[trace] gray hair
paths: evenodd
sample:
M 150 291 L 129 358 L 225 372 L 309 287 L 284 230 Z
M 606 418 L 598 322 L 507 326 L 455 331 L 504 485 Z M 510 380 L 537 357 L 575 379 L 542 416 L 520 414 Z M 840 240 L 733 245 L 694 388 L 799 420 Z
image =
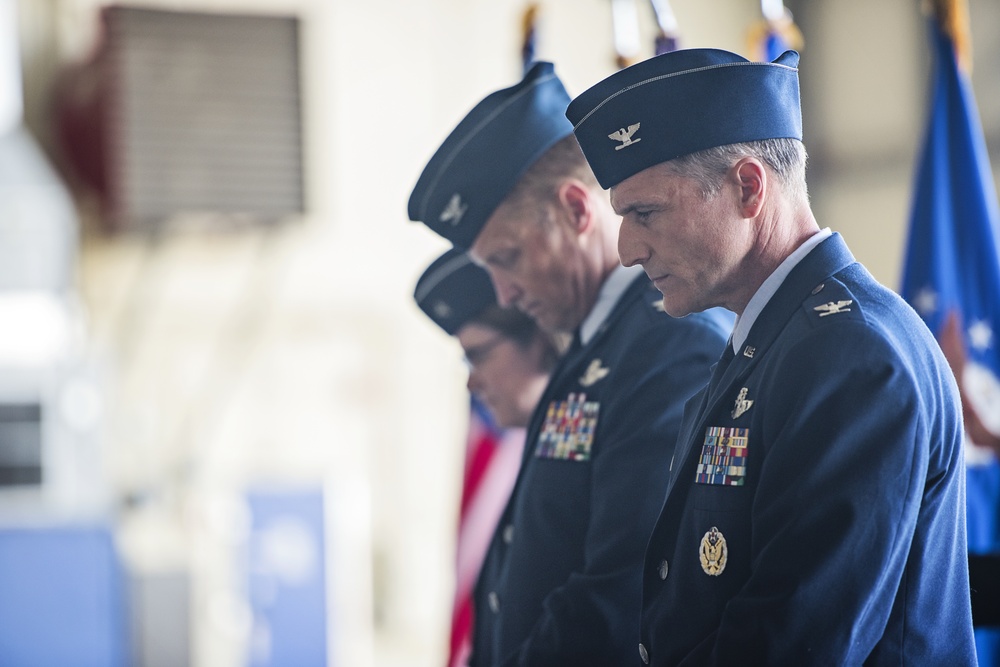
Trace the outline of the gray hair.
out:
M 800 197 L 804 203 L 808 200 L 805 173 L 807 154 L 802 142 L 795 139 L 779 138 L 732 144 L 715 147 L 676 158 L 667 163 L 676 174 L 694 179 L 698 183 L 705 198 L 710 198 L 720 191 L 724 175 L 734 163 L 745 157 L 754 157 L 765 163 L 774 173 L 788 195 L 793 198 Z

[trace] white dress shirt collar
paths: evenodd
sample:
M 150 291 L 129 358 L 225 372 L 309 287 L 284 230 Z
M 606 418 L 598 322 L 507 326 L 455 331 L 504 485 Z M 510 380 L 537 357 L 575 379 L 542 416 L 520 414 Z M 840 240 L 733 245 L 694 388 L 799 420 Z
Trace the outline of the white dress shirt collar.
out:
M 748 303 L 742 315 L 738 316 L 734 328 L 731 340 L 734 352 L 738 352 L 745 341 L 754 323 L 764 308 L 796 265 L 803 259 L 821 242 L 832 235 L 830 228 L 824 228 L 813 235 L 805 241 L 782 262 L 775 270 L 761 285 Z
M 590 342 L 630 284 L 635 280 L 638 275 L 645 273 L 640 266 L 626 267 L 619 265 L 609 275 L 600 288 L 596 302 L 580 326 L 580 341 L 583 346 Z

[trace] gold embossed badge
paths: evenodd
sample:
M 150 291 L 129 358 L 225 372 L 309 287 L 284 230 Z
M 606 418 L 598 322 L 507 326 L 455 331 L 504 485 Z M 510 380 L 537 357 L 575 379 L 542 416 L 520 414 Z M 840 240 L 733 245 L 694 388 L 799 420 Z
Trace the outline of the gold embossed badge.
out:
M 721 574 L 727 564 L 728 553 L 726 541 L 721 532 L 714 525 L 702 538 L 699 552 L 701 565 L 704 572 L 711 576 L 717 576 Z

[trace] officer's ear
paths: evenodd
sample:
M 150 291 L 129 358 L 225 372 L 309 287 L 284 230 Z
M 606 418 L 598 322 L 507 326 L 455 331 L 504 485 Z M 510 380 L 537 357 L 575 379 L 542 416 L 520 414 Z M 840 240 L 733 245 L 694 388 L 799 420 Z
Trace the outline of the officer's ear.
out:
M 738 204 L 740 215 L 743 219 L 749 219 L 757 217 L 761 210 L 769 187 L 768 172 L 760 160 L 750 157 L 745 157 L 737 162 L 729 172 L 739 190 Z
M 557 193 L 557 198 L 560 206 L 566 215 L 567 219 L 577 234 L 582 234 L 591 228 L 594 223 L 595 209 L 591 193 L 584 183 L 576 179 L 567 179 L 560 184 Z

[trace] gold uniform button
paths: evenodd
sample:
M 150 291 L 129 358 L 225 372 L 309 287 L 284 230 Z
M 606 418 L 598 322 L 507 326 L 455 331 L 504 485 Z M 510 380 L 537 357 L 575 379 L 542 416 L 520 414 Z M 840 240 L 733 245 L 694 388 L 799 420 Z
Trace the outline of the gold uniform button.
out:
M 668 562 L 665 558 L 659 565 L 658 569 L 658 573 L 662 581 L 668 577 L 669 567 Z
M 642 660 L 644 664 L 649 664 L 649 655 L 647 649 L 641 642 L 639 645 L 639 653 Z
M 488 598 L 489 607 L 494 614 L 498 614 L 500 610 L 500 604 L 499 597 L 495 591 L 489 593 Z

